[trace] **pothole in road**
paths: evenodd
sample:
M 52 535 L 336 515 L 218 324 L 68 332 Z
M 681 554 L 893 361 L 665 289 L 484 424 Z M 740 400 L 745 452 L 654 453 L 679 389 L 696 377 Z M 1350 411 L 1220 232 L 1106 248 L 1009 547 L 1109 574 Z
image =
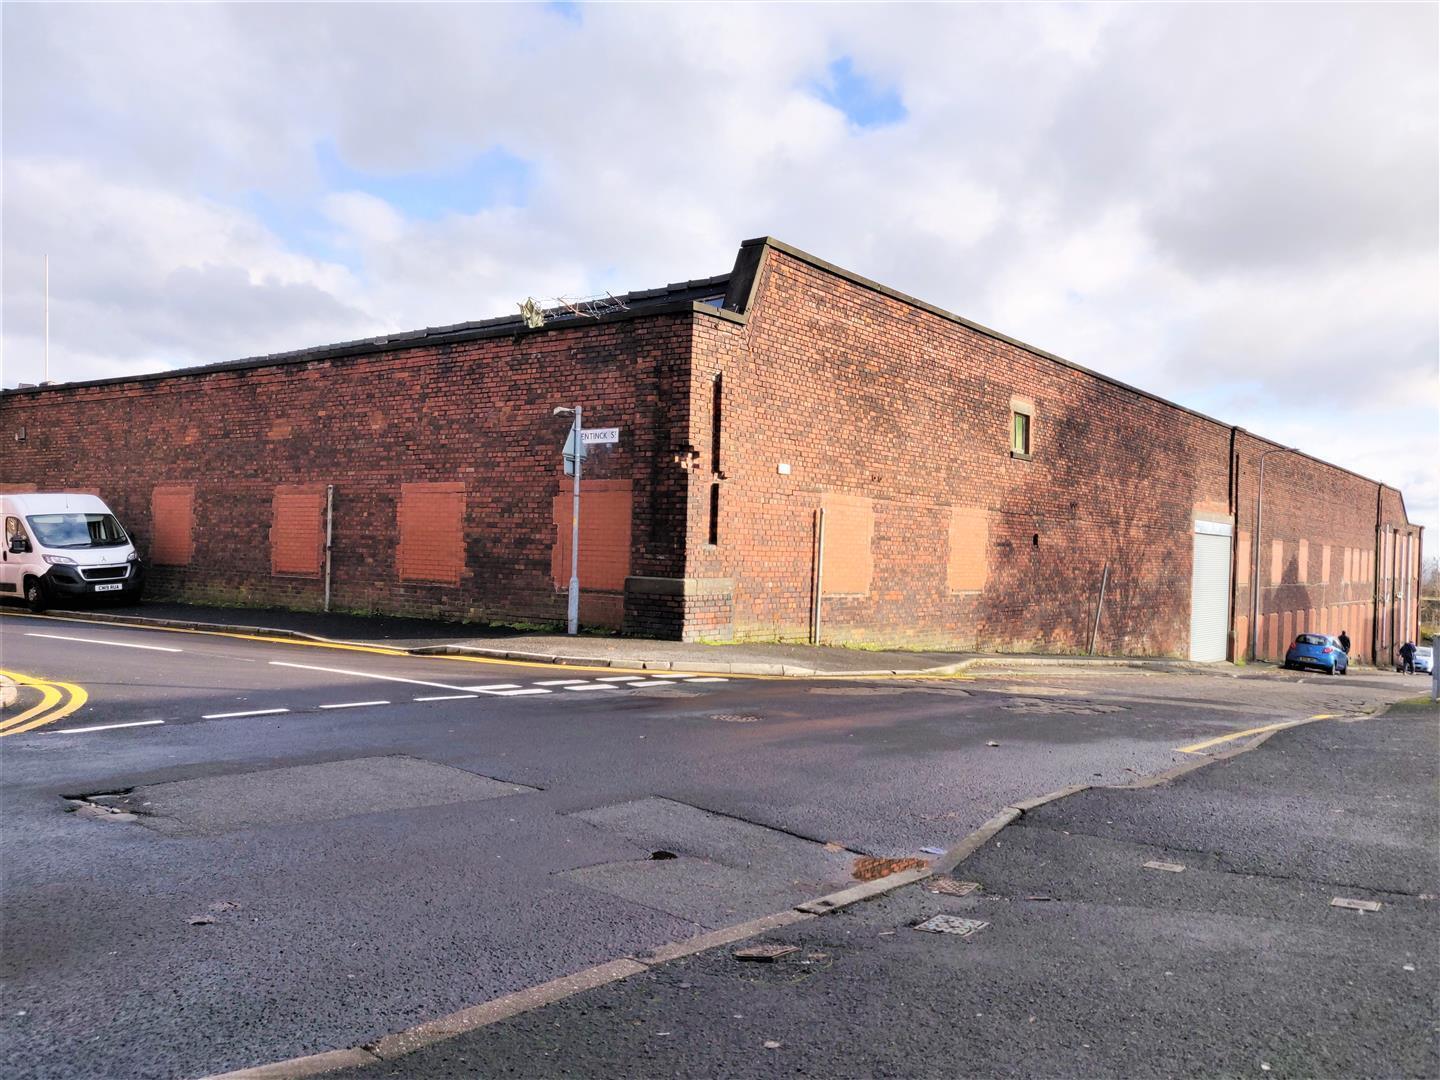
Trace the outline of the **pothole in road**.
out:
M 888 684 L 879 686 L 835 687 L 813 687 L 808 690 L 809 694 L 821 696 L 846 697 L 863 697 L 892 696 L 918 693 L 943 696 L 964 697 L 972 696 L 971 691 L 952 686 L 903 685 Z
M 1082 700 L 1065 701 L 1034 698 L 1014 698 L 1001 707 L 1008 711 L 1031 714 L 1102 715 L 1128 711 L 1129 707 Z

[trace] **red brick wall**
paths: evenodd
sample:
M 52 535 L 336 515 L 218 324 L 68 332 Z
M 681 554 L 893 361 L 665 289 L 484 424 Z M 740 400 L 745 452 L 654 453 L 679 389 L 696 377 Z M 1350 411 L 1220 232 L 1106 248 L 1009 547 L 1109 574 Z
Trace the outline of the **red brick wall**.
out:
M 702 322 L 695 331 L 690 444 L 699 448 L 690 496 L 688 575 L 728 582 L 727 602 L 687 621 L 688 634 L 804 640 L 810 632 L 814 574 L 814 509 L 862 500 L 872 514 L 867 588 L 834 598 L 828 550 L 821 620 L 825 640 L 936 644 L 993 650 L 1080 651 L 1088 645 L 1102 573 L 1110 568 L 1096 651 L 1185 656 L 1188 651 L 1194 518 L 1230 519 L 1247 552 L 1232 623 L 1242 646 L 1248 636 L 1254 469 L 1257 452 L 1272 445 L 971 328 L 772 247 L 766 253 L 746 325 Z M 1370 584 L 1323 585 L 1312 546 L 1373 547 L 1377 485 L 1308 458 L 1272 454 L 1267 463 L 1261 621 L 1272 637 L 1269 656 L 1303 611 L 1347 600 L 1360 655 L 1369 655 L 1364 608 Z M 721 544 L 701 543 L 708 507 L 711 385 L 723 373 Z M 1011 415 L 1017 398 L 1034 407 L 1030 461 L 1011 454 Z M 831 511 L 848 561 L 855 558 L 853 527 Z M 1385 520 L 1406 526 L 1397 502 Z M 1237 444 L 1237 474 L 1230 467 L 1232 432 Z M 1270 563 L 1271 541 L 1280 541 L 1278 566 Z
M 743 316 L 682 310 L 465 340 L 342 349 L 299 362 L 7 394 L 0 401 L 0 484 L 100 490 L 156 563 L 150 586 L 157 596 L 315 608 L 323 591 L 308 533 L 296 531 L 285 492 L 335 485 L 333 591 L 336 609 L 495 619 L 563 619 L 568 510 L 559 452 L 566 426 L 551 409 L 583 402 L 588 427 L 619 426 L 620 445 L 595 449 L 585 467 L 600 532 L 583 550 L 584 616 L 647 633 L 721 639 L 807 639 L 815 600 L 816 511 L 827 510 L 821 626 L 825 640 L 1065 653 L 1087 648 L 1103 573 L 1109 574 L 1096 651 L 1184 656 L 1188 651 L 1193 523 L 1198 515 L 1236 526 L 1233 628 L 1242 654 L 1254 626 L 1265 656 L 1283 652 L 1285 629 L 1316 622 L 1350 631 L 1357 657 L 1388 656 L 1415 631 L 1418 537 L 1396 492 L 1292 452 L 1267 457 L 1263 523 L 1256 521 L 1258 456 L 1275 445 L 1075 368 L 769 245 Z M 1018 402 L 1033 413 L 1029 458 L 1011 454 L 1011 412 Z M 444 509 L 405 507 L 405 492 L 430 492 Z M 718 543 L 709 543 L 712 492 L 719 485 Z M 722 375 L 719 432 L 713 424 L 715 376 Z
M 692 312 L 686 311 L 452 343 L 366 351 L 296 363 L 217 370 L 158 379 L 8 393 L 0 401 L 0 425 L 7 450 L 0 460 L 0 482 L 56 490 L 96 489 L 122 519 L 151 563 L 150 596 L 318 609 L 324 586 L 309 536 L 292 535 L 298 510 L 288 496 L 334 484 L 333 608 L 482 619 L 564 619 L 566 598 L 551 576 L 557 534 L 552 506 L 568 422 L 551 414 L 554 406 L 584 403 L 587 427 L 619 426 L 620 444 L 592 450 L 586 476 L 631 485 L 634 520 L 627 557 L 632 573 L 676 577 L 683 575 L 686 427 Z M 434 507 L 400 508 L 407 485 L 444 485 L 443 529 L 427 522 Z M 621 610 L 608 577 L 601 615 L 618 626 Z M 191 487 L 191 527 L 175 484 Z

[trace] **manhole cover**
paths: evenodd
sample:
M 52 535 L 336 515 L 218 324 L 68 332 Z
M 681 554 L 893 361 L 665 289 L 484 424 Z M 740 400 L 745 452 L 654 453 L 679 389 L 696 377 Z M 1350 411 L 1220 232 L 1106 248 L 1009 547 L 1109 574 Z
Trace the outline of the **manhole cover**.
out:
M 971 894 L 980 888 L 980 883 L 971 881 L 963 881 L 944 876 L 938 876 L 930 878 L 925 884 L 925 888 L 933 893 L 962 897 Z
M 932 917 L 914 926 L 916 930 L 934 933 L 950 934 L 968 938 L 988 926 L 988 922 L 949 915 L 941 914 Z

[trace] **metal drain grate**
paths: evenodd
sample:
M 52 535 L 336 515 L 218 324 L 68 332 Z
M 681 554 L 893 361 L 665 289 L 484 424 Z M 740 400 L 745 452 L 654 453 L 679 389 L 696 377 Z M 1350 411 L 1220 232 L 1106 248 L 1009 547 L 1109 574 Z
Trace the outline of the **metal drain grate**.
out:
M 941 914 L 932 917 L 914 926 L 915 930 L 934 933 L 950 934 L 968 938 L 988 926 L 988 922 L 949 915 Z
M 971 881 L 962 881 L 951 877 L 937 876 L 930 879 L 926 882 L 924 888 L 933 893 L 961 897 L 969 895 L 980 888 L 980 883 Z

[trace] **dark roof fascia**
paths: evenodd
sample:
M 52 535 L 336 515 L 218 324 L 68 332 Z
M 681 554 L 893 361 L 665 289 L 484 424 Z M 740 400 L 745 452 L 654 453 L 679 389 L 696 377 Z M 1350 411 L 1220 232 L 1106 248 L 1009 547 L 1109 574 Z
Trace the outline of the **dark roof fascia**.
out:
M 700 313 L 734 321 L 735 315 L 698 300 L 677 300 L 665 303 L 651 304 L 592 318 L 568 320 L 532 328 L 510 318 L 479 323 L 404 333 L 283 353 L 141 374 L 0 390 L 0 397 L 33 396 L 52 391 L 81 389 L 182 378 L 192 378 L 270 367 L 278 367 L 381 354 L 424 346 L 447 345 L 506 337 L 532 336 L 581 329 L 600 324 L 624 322 L 650 317 L 689 313 Z
M 757 269 L 753 281 L 748 283 L 745 306 L 738 310 L 748 318 L 758 279 L 759 254 L 766 248 L 772 248 L 811 266 L 979 333 L 1128 392 L 1226 429 L 1234 429 L 1269 445 L 1284 449 L 1319 464 L 1373 484 L 1388 488 L 1384 483 L 1255 434 L 1044 350 L 845 269 L 770 236 L 765 236 L 744 241 L 731 278 L 732 290 L 748 251 L 754 251 L 751 260 Z

